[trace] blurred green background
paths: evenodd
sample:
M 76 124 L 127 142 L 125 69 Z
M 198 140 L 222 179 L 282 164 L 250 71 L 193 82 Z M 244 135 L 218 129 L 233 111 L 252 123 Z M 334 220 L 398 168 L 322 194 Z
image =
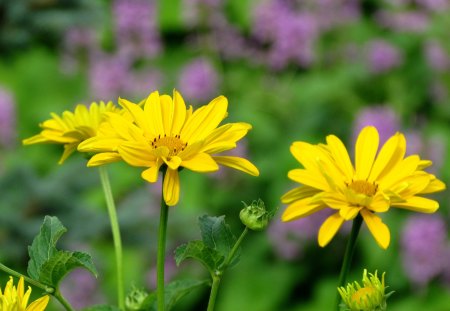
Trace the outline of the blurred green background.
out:
M 85 167 L 86 160 L 77 154 L 61 165 L 57 164 L 63 146 L 50 145 L 22 146 L 20 141 L 39 132 L 39 123 L 49 118 L 49 114 L 73 109 L 76 104 L 103 100 L 116 102 L 119 96 L 138 102 L 154 90 L 171 94 L 173 88 L 180 90 L 188 104 L 199 107 L 222 93 L 229 99 L 229 121 L 249 122 L 253 128 L 233 153 L 251 159 L 262 174 L 257 178 L 226 168 L 208 175 L 182 171 L 181 203 L 170 209 L 167 273 L 169 278 L 207 278 L 206 271 L 196 263 L 185 262 L 177 268 L 171 258 L 175 247 L 199 236 L 197 220 L 200 215 L 225 215 L 236 236 L 243 229 L 238 216 L 242 203 L 261 198 L 270 209 L 279 209 L 267 231 L 249 234 L 243 245 L 241 261 L 224 276 L 216 310 L 283 311 L 331 310 L 334 301 L 339 270 L 345 247 L 348 226 L 323 250 L 316 243 L 317 230 L 326 215 L 317 215 L 284 225 L 279 220 L 283 207 L 280 196 L 297 185 L 287 179 L 287 171 L 299 166 L 290 153 L 289 146 L 293 141 L 324 142 L 326 134 L 337 134 L 351 148 L 356 134 L 364 124 L 377 125 L 383 140 L 400 130 L 407 135 L 408 151 L 433 160 L 432 172 L 447 183 L 450 179 L 449 151 L 450 117 L 450 1 L 446 0 L 253 0 L 179 0 L 165 1 L 125 0 L 2 0 L 0 7 L 0 262 L 25 273 L 28 259 L 27 247 L 37 233 L 45 215 L 56 215 L 69 230 L 59 243 L 60 248 L 91 252 L 100 273 L 98 280 L 81 270 L 73 271 L 62 285 L 62 291 L 77 309 L 96 303 L 115 303 L 114 252 L 105 204 L 96 169 Z M 386 272 L 386 282 L 395 293 L 388 301 L 390 311 L 414 310 L 450 311 L 450 286 L 449 193 L 445 191 L 433 197 L 442 205 L 436 214 L 424 216 L 403 210 L 392 210 L 381 216 L 392 232 L 391 246 L 385 251 L 379 248 L 364 226 L 361 232 L 349 280 L 360 280 L 363 270 Z M 125 248 L 127 291 L 134 286 L 152 289 L 155 283 L 156 244 L 160 185 L 149 185 L 140 178 L 140 170 L 118 163 L 109 167 Z M 204 288 L 192 292 L 177 305 L 176 310 L 205 310 L 209 291 Z M 63 310 L 56 301 L 52 301 L 49 310 Z M 0 284 L 4 285 L 9 276 L 0 272 Z

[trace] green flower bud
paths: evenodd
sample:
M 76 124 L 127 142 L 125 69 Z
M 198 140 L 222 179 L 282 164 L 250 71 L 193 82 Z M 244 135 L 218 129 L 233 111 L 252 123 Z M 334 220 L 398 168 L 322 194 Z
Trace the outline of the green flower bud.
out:
M 129 294 L 127 296 L 125 300 L 125 306 L 126 310 L 130 311 L 134 311 L 143 310 L 142 305 L 142 304 L 149 294 L 142 289 L 133 288 Z
M 271 213 L 267 212 L 263 201 L 260 199 L 257 201 L 253 201 L 250 206 L 244 203 L 245 207 L 240 211 L 240 219 L 242 223 L 250 229 L 257 231 L 263 230 L 267 226 L 272 215 Z
M 393 292 L 386 294 L 385 291 L 386 288 L 384 278 L 385 273 L 382 274 L 381 280 L 377 277 L 377 272 L 368 275 L 366 268 L 363 273 L 362 286 L 357 282 L 348 284 L 346 288 L 340 286 L 338 290 L 342 298 L 347 310 L 352 311 L 386 311 L 386 300 Z

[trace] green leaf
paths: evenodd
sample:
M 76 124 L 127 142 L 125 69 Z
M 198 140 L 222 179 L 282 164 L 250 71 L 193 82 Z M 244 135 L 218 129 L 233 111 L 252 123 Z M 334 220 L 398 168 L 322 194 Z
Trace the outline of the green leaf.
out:
M 194 240 L 196 241 L 191 241 L 178 247 L 175 251 L 175 260 L 177 265 L 178 265 L 187 258 L 192 258 L 197 260 L 201 262 L 209 271 L 213 275 L 223 261 L 224 261 L 225 257 L 215 250 L 207 246 L 204 242 L 199 240 Z
M 29 276 L 34 279 L 44 284 L 57 288 L 58 284 L 66 274 L 77 267 L 81 267 L 86 268 L 97 277 L 97 272 L 90 255 L 82 252 L 74 252 L 61 250 L 57 250 L 56 245 L 57 241 L 67 230 L 62 224 L 57 217 L 46 216 L 42 225 L 39 233 L 28 248 L 30 258 L 27 270 Z
M 187 280 L 177 280 L 170 283 L 165 286 L 165 302 L 166 310 L 171 310 L 178 301 L 193 290 L 199 287 L 210 284 L 206 279 L 201 281 L 197 280 L 185 279 Z M 146 311 L 157 311 L 157 297 L 156 292 L 150 293 L 143 302 L 139 310 Z
M 236 241 L 236 239 L 229 227 L 225 222 L 225 216 L 216 217 L 204 215 L 199 218 L 199 225 L 201 232 L 202 239 L 206 246 L 217 251 L 221 255 L 226 258 L 228 256 Z

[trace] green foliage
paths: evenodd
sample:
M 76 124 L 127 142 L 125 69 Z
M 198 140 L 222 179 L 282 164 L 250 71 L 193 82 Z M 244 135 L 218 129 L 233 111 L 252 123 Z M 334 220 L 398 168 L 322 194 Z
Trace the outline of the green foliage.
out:
M 90 255 L 82 252 L 77 252 L 57 250 L 56 244 L 59 239 L 67 230 L 62 224 L 57 217 L 46 216 L 39 232 L 28 249 L 30 258 L 27 271 L 30 277 L 44 284 L 57 288 L 59 283 L 66 274 L 75 268 L 82 267 L 88 270 L 97 277 L 97 272 Z
M 121 310 L 116 306 L 108 305 L 96 305 L 92 306 L 82 309 L 82 311 L 117 311 Z
M 224 260 L 224 257 L 217 251 L 207 246 L 204 242 L 199 240 L 194 240 L 196 241 L 191 241 L 178 247 L 175 251 L 175 256 L 176 264 L 179 265 L 183 261 L 188 258 L 196 259 L 204 265 L 212 276 L 219 267 Z
M 186 279 L 184 280 L 180 280 L 174 281 L 170 283 L 165 286 L 165 302 L 166 310 L 171 310 L 176 303 L 182 298 L 193 290 L 208 284 L 208 281 L 202 280 L 204 281 Z M 144 311 L 157 311 L 157 297 L 156 292 L 152 292 L 152 293 L 148 295 L 142 303 L 140 308 L 137 310 Z

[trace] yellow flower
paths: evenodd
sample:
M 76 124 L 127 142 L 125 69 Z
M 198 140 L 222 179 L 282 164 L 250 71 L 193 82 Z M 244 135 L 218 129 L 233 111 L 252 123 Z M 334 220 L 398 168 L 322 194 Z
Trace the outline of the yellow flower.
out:
M 338 287 L 338 291 L 342 298 L 347 308 L 346 310 L 355 311 L 381 311 L 386 310 L 386 300 L 393 292 L 385 294 L 385 288 L 384 272 L 380 281 L 375 270 L 375 274 L 367 274 L 367 270 L 364 269 L 362 284 L 362 286 L 357 282 L 348 284 L 346 288 L 342 287 Z
M 403 134 L 397 133 L 391 137 L 381 148 L 378 153 L 379 141 L 379 135 L 375 127 L 369 125 L 361 131 L 357 139 L 355 151 L 355 166 L 352 165 L 349 155 L 344 145 L 338 137 L 331 135 L 326 137 L 327 144 L 312 145 L 305 142 L 294 142 L 291 147 L 291 153 L 305 168 L 291 170 L 287 177 L 303 185 L 286 193 L 282 198 L 283 203 L 289 204 L 281 217 L 283 221 L 289 221 L 304 217 L 325 208 L 330 208 L 336 211 L 322 225 L 319 231 L 318 239 L 319 245 L 323 247 L 329 243 L 344 222 L 353 219 L 360 214 L 380 247 L 386 249 L 390 242 L 390 233 L 388 228 L 376 213 L 382 213 L 388 211 L 390 207 L 395 207 L 425 213 L 434 213 L 439 207 L 438 202 L 419 195 L 441 191 L 445 189 L 445 184 L 433 175 L 422 170 L 431 165 L 431 161 L 423 160 L 417 155 L 405 157 L 406 147 L 406 141 Z
M 103 119 L 104 112 L 118 112 L 121 110 L 110 102 L 106 103 L 102 102 L 98 104 L 93 102 L 88 109 L 84 104 L 77 105 L 74 112 L 66 111 L 60 116 L 54 113 L 51 113 L 52 118 L 41 123 L 40 126 L 42 129 L 41 133 L 27 139 L 23 139 L 23 144 L 27 145 L 39 143 L 51 143 L 64 145 L 64 152 L 59 162 L 61 164 L 76 150 L 79 143 L 87 139 L 96 135 L 99 127 Z
M 141 173 L 142 178 L 149 182 L 156 182 L 161 165 L 167 167 L 163 187 L 163 193 L 166 204 L 170 206 L 176 205 L 179 199 L 180 185 L 178 171 L 183 168 L 202 173 L 217 171 L 220 164 L 234 168 L 255 176 L 259 175 L 258 169 L 246 159 L 232 156 L 220 156 L 216 154 L 236 147 L 236 142 L 246 135 L 252 126 L 246 123 L 230 123 L 218 126 L 227 115 L 228 100 L 222 96 L 215 98 L 208 104 L 194 111 L 191 106 L 187 109 L 184 101 L 180 94 L 174 90 L 173 97 L 166 95 L 161 95 L 156 91 L 149 95 L 143 106 L 132 103 L 124 99 L 119 99 L 120 105 L 131 114 L 132 120 L 116 114 L 107 113 L 107 120 L 101 128 L 98 135 L 81 143 L 77 149 L 84 152 L 99 152 L 88 161 L 88 166 L 96 166 L 115 161 L 119 155 L 129 165 L 148 168 Z
M 0 310 L 5 311 L 41 311 L 45 310 L 49 300 L 49 296 L 46 295 L 36 300 L 27 306 L 28 302 L 31 292 L 31 287 L 29 287 L 25 293 L 24 288 L 24 280 L 22 276 L 20 279 L 17 288 L 13 285 L 13 279 L 11 276 L 10 279 L 7 283 L 3 292 L 2 292 L 0 287 Z

